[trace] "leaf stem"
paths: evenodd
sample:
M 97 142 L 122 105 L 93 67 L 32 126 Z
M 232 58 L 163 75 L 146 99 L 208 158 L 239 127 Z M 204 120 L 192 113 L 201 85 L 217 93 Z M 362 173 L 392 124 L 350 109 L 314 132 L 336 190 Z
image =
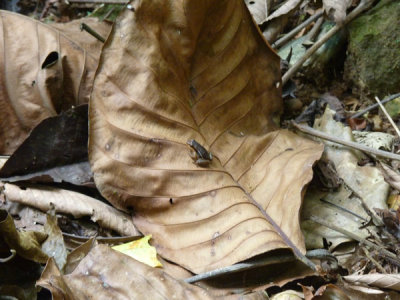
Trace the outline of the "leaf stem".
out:
M 292 250 L 296 257 L 306 265 L 312 269 L 312 270 L 317 271 L 317 268 L 315 264 L 302 253 L 282 230 L 276 222 L 269 216 L 261 205 L 253 198 L 251 194 L 246 191 L 238 182 L 238 184 L 247 196 L 251 201 L 260 211 L 267 221 L 273 226 L 276 231 L 284 241 Z
M 88 25 L 85 23 L 81 23 L 80 28 L 80 29 L 85 31 L 92 35 L 94 37 L 98 40 L 103 43 L 105 42 L 105 38 L 103 37 Z

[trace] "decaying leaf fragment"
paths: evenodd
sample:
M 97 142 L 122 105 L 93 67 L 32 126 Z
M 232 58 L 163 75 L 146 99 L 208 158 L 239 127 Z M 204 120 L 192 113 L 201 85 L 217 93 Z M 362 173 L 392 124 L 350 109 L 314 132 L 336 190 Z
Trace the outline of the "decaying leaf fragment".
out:
M 92 86 L 95 71 L 97 66 L 102 44 L 86 32 L 81 32 L 79 26 L 82 21 L 88 23 L 102 35 L 107 36 L 110 29 L 109 25 L 100 23 L 93 19 L 82 19 L 69 23 L 52 26 L 41 23 L 31 18 L 6 11 L 0 11 L 0 129 L 0 154 L 11 154 L 27 136 L 30 130 L 42 120 L 79 104 L 87 103 Z
M 4 193 L 8 200 L 26 205 L 32 206 L 44 211 L 50 210 L 53 204 L 57 212 L 72 215 L 77 218 L 87 216 L 89 216 L 93 222 L 98 222 L 100 226 L 111 229 L 123 235 L 137 235 L 139 234 L 132 221 L 128 215 L 96 199 L 77 192 L 52 187 L 38 186 L 27 187 L 23 189 L 16 185 L 12 184 L 4 184 Z
M 54 259 L 59 269 L 62 271 L 67 261 L 68 252 L 63 239 L 62 232 L 57 223 L 57 218 L 54 207 L 49 211 L 47 213 L 47 221 L 44 227 L 45 232 L 48 236 L 46 240 L 42 245 L 43 252 Z
M 288 249 L 289 238 L 298 251 L 304 251 L 304 243 L 298 222 L 298 215 L 304 186 L 312 177 L 311 167 L 322 151 L 322 146 L 284 130 L 279 130 L 273 120 L 278 118 L 282 108 L 279 58 L 269 47 L 252 21 L 243 1 L 158 0 L 154 1 L 131 2 L 133 10 L 127 10 L 119 17 L 103 51 L 92 94 L 90 108 L 89 156 L 97 187 L 113 205 L 126 210 L 133 209 L 135 226 L 145 234 L 152 234 L 157 251 L 162 256 L 196 273 L 226 266 L 271 250 Z M 190 155 L 191 149 L 186 143 L 193 138 L 213 154 L 213 160 L 206 166 L 197 165 Z M 268 221 L 262 212 L 266 208 Z
M 17 231 L 12 218 L 5 210 L 0 210 L 0 225 L 1 241 L 1 245 L 7 245 L 9 249 L 15 250 L 16 253 L 27 260 L 31 260 L 36 262 L 43 263 L 48 259 L 47 255 L 41 250 L 40 246 L 47 237 L 47 233 L 32 231 L 25 232 L 21 231 Z

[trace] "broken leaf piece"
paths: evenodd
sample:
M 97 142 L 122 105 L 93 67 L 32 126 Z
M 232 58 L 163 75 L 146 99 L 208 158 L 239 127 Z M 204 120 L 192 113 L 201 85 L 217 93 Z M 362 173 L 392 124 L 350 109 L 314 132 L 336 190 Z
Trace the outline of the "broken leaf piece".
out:
M 2 240 L 2 244 L 6 244 L 9 248 L 15 250 L 17 254 L 26 259 L 41 263 L 45 263 L 49 257 L 41 250 L 40 246 L 47 237 L 47 234 L 42 232 L 30 231 L 26 232 L 22 231 L 17 231 L 14 224 L 12 217 L 4 210 L 0 210 L 0 236 Z
M 60 269 L 62 272 L 67 261 L 67 257 L 68 253 L 66 247 L 64 243 L 62 232 L 57 223 L 57 215 L 56 217 L 54 205 L 51 210 L 47 212 L 47 221 L 44 227 L 45 232 L 48 236 L 42 245 L 42 250 L 50 257 L 54 259 L 59 269 Z
M 4 178 L 19 175 L 25 175 L 57 167 L 61 167 L 72 164 L 82 162 L 87 160 L 87 147 L 88 131 L 87 120 L 88 108 L 86 104 L 73 108 L 56 116 L 45 119 L 33 129 L 28 138 L 24 141 L 7 161 L 0 171 L 0 177 Z M 90 178 L 90 174 L 85 176 Z M 90 173 L 90 167 L 87 171 Z
M 96 199 L 77 192 L 52 187 L 36 186 L 27 187 L 23 189 L 16 185 L 12 184 L 4 184 L 4 193 L 9 201 L 17 202 L 35 207 L 43 211 L 48 211 L 53 204 L 57 212 L 61 213 L 70 214 L 76 218 L 89 216 L 93 222 L 98 222 L 100 226 L 111 229 L 122 235 L 140 235 L 134 225 L 130 216 L 118 210 L 111 206 Z
M 116 250 L 129 256 L 135 259 L 152 267 L 162 267 L 161 262 L 157 258 L 157 252 L 155 248 L 149 244 L 149 241 L 152 236 L 151 235 L 147 235 L 142 238 L 138 240 L 123 244 L 111 247 Z

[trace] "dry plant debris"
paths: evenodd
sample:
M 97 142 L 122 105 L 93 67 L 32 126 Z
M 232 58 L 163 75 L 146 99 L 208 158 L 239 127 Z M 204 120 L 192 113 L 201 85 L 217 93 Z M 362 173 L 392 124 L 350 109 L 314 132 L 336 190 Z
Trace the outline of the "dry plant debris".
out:
M 94 8 L 100 20 L 111 20 L 114 25 L 87 17 L 63 24 L 45 24 L 10 12 L 0 11 L 0 69 L 0 159 L 5 165 L 0 172 L 0 279 L 0 294 L 20 299 L 42 298 L 46 287 L 55 299 L 103 298 L 108 299 L 270 299 L 292 298 L 297 299 L 395 299 L 399 290 L 400 245 L 399 172 L 399 143 L 393 135 L 369 132 L 378 129 L 393 132 L 399 119 L 391 112 L 392 127 L 367 104 L 340 81 L 344 76 L 336 63 L 332 83 L 317 72 L 317 66 L 302 64 L 311 56 L 321 63 L 341 58 L 327 52 L 344 53 L 346 43 L 335 43 L 336 33 L 373 4 L 372 0 L 321 1 L 279 0 L 150 0 L 99 6 L 100 0 L 49 1 L 37 4 L 33 14 L 43 20 L 69 20 Z M 283 64 L 264 38 L 277 47 L 288 48 Z M 293 48 L 296 42 L 304 45 L 303 55 Z M 21 7 L 32 7 L 32 0 L 20 0 Z M 132 254 L 132 247 L 138 247 L 140 258 Z M 383 102 L 396 97 L 396 90 L 392 92 Z M 152 262 L 153 268 L 138 261 Z M 316 59 L 322 53 L 327 59 Z

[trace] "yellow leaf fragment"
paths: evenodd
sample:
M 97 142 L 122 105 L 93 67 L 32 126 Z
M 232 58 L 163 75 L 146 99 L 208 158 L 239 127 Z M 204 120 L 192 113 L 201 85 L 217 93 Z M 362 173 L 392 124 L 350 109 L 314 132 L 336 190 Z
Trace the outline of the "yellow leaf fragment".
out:
M 142 238 L 138 240 L 119 245 L 112 247 L 113 249 L 129 256 L 139 261 L 152 267 L 162 267 L 161 262 L 157 258 L 157 253 L 155 248 L 148 243 L 152 235 L 147 235 Z

